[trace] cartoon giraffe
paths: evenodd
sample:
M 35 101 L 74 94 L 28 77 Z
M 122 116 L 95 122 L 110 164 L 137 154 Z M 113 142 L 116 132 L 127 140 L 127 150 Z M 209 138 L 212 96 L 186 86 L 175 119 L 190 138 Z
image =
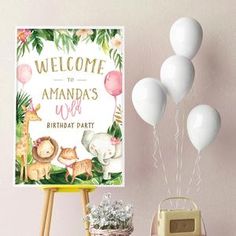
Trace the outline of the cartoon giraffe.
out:
M 41 119 L 38 115 L 37 112 L 40 108 L 40 104 L 39 104 L 34 108 L 31 100 L 30 108 L 28 109 L 24 106 L 22 106 L 22 108 L 25 113 L 25 115 L 22 130 L 22 136 L 16 145 L 16 157 L 19 157 L 21 162 L 21 166 L 20 179 L 23 180 L 23 177 L 26 183 L 28 180 L 27 160 L 27 156 L 29 151 L 29 141 L 30 137 L 29 130 L 29 122 L 32 121 L 41 121 Z M 25 169 L 25 174 L 24 172 Z

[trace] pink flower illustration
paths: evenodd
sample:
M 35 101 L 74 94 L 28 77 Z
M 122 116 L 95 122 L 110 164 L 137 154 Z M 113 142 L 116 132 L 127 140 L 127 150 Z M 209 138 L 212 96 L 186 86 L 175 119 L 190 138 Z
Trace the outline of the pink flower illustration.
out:
M 112 145 L 115 145 L 120 143 L 121 142 L 119 138 L 113 137 L 112 136 L 111 141 Z
M 18 40 L 19 40 L 23 43 L 25 43 L 26 42 L 28 37 L 30 36 L 32 32 L 30 30 L 26 29 L 19 29 L 17 35 Z
M 88 36 L 93 34 L 93 30 L 89 29 L 79 29 L 76 33 L 76 34 L 79 38 L 80 36 L 82 40 L 83 39 L 87 37 Z
M 43 140 L 40 138 L 38 138 L 35 142 L 34 140 L 34 144 L 36 147 L 40 147 L 39 146 L 42 142 Z
M 119 34 L 116 34 L 111 40 L 112 47 L 116 49 L 117 49 L 121 48 L 122 44 L 122 40 Z

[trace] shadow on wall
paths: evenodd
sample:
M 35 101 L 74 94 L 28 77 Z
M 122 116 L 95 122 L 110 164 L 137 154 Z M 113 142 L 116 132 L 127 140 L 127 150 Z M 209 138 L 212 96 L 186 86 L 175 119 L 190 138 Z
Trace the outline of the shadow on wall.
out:
M 196 67 L 201 67 L 201 69 L 196 71 L 196 80 L 197 80 L 195 88 L 193 92 L 193 100 L 195 104 L 192 103 L 191 106 L 201 103 L 206 103 L 213 106 L 218 110 L 221 115 L 222 123 L 221 122 L 222 127 L 217 143 L 221 148 L 218 149 L 224 151 L 225 147 L 232 148 L 234 145 L 232 137 L 234 137 L 234 130 L 232 127 L 235 123 L 232 116 L 225 115 L 230 113 L 232 108 L 227 104 L 234 104 L 234 97 L 235 91 L 234 78 L 227 76 L 233 73 L 227 73 L 231 70 L 232 64 L 231 66 L 232 61 L 230 60 L 231 56 L 229 50 L 224 48 L 224 51 L 222 51 L 222 41 L 215 37 L 211 42 L 209 38 L 204 40 L 205 44 L 202 45 L 201 52 L 202 53 L 201 58 L 202 61 L 198 61 L 194 63 Z M 224 58 L 225 63 L 222 63 L 222 53 Z M 204 73 L 202 72 L 199 74 L 199 71 L 204 71 Z

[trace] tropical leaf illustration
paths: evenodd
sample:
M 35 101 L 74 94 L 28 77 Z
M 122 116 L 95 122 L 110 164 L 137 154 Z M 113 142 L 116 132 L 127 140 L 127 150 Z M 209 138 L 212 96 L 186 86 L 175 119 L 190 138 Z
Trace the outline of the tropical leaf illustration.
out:
M 113 48 L 109 50 L 109 54 L 110 58 L 114 61 L 115 65 L 115 67 L 120 69 L 121 71 L 123 63 L 122 57 L 120 53 L 119 54 L 117 49 L 113 49 Z
M 121 29 L 91 29 L 90 33 L 86 34 L 86 33 L 86 29 L 30 29 L 20 30 L 17 36 L 18 40 L 17 43 L 17 59 L 24 56 L 26 52 L 30 52 L 32 50 L 36 50 L 39 56 L 43 50 L 45 41 L 53 41 L 57 49 L 69 53 L 70 51 L 74 51 L 79 42 L 82 41 L 86 43 L 91 42 L 96 43 L 106 55 L 107 53 L 114 62 L 114 64 L 117 69 L 121 70 L 123 66 L 123 61 L 122 52 L 116 48 L 113 48 L 111 44 L 113 38 L 117 35 L 121 34 Z M 77 32 L 81 30 L 85 31 L 83 35 Z
M 75 37 L 70 31 L 62 29 L 63 30 L 54 30 L 54 41 L 57 48 L 63 50 L 63 51 L 68 53 L 72 50 L 73 52 L 75 49 L 74 43 L 79 43 L 78 42 L 78 41 L 76 42 Z
M 73 181 L 73 185 L 121 185 L 122 183 L 122 173 L 113 173 L 110 180 L 105 180 L 103 179 L 102 166 L 96 157 L 92 158 L 93 168 L 92 170 L 93 176 L 91 179 L 87 179 L 87 178 L 84 174 L 77 176 L 74 182 Z M 20 180 L 20 164 L 17 160 L 16 162 L 15 173 L 16 179 L 15 177 L 15 182 L 16 184 L 37 185 L 59 185 L 57 184 L 67 185 L 67 184 L 71 185 L 71 183 L 66 181 L 65 179 L 66 169 L 53 165 L 51 170 L 50 179 L 43 179 L 38 181 L 30 180 L 26 182 Z M 68 177 L 69 181 L 71 180 L 71 176 Z
M 33 42 L 32 43 L 32 48 L 33 50 L 36 49 L 39 55 L 40 54 L 41 54 L 43 47 L 43 41 L 42 41 L 44 37 L 42 33 L 42 31 L 38 30 L 40 31 L 36 30 L 33 30 L 31 35 L 29 39 L 29 43 Z
M 111 127 L 108 128 L 107 133 L 111 135 L 116 138 L 121 140 L 122 138 L 122 132 L 119 124 L 114 121 Z
M 25 106 L 27 109 L 30 104 L 31 97 L 29 96 L 31 95 L 29 95 L 21 90 L 22 91 L 17 92 L 16 99 L 16 122 L 17 124 L 22 123 L 23 123 L 24 119 L 25 113 L 23 110 L 22 106 Z

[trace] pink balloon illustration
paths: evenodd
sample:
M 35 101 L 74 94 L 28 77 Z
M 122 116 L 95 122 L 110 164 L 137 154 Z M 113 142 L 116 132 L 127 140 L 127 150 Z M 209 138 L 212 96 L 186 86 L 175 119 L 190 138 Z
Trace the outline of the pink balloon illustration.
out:
M 18 65 L 17 70 L 17 80 L 23 84 L 23 86 L 31 79 L 32 75 L 32 69 L 30 65 L 26 64 L 20 64 L 22 65 Z
M 122 93 L 122 73 L 119 71 L 111 71 L 107 73 L 105 77 L 104 85 L 107 92 L 114 97 L 115 101 L 115 107 L 113 117 L 113 121 L 114 119 L 117 104 L 117 100 L 116 97 Z
M 105 77 L 105 82 L 104 80 L 105 87 L 108 93 L 113 96 L 115 97 L 121 94 L 122 92 L 122 73 L 119 71 L 109 71 Z

